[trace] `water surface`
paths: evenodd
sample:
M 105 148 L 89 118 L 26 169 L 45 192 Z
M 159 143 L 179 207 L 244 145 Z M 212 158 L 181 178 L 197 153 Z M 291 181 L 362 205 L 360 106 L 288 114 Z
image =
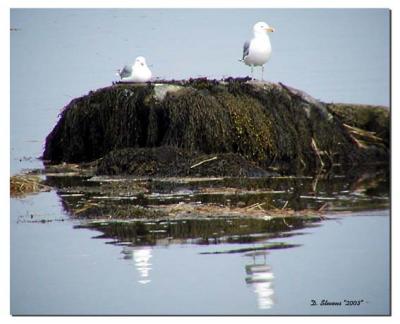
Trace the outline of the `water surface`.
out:
M 60 214 L 53 192 L 38 195 L 35 199 L 17 200 L 12 201 L 11 282 L 11 313 L 16 314 L 330 314 L 388 314 L 390 308 L 389 293 L 389 211 L 366 212 L 343 215 L 334 219 L 316 223 L 321 226 L 298 229 L 283 237 L 259 239 L 250 243 L 207 242 L 189 239 L 180 242 L 164 240 L 155 245 L 120 242 L 115 238 L 91 239 L 102 234 L 98 231 L 72 228 L 79 223 L 68 220 L 66 215 Z M 364 300 L 360 306 L 310 306 L 312 299 L 333 301 L 354 300 Z M 22 221 L 27 213 L 32 213 L 34 218 L 46 217 L 58 220 L 50 223 L 32 223 Z M 264 249 L 279 242 L 296 247 L 281 249 Z M 46 209 L 52 216 L 39 214 Z

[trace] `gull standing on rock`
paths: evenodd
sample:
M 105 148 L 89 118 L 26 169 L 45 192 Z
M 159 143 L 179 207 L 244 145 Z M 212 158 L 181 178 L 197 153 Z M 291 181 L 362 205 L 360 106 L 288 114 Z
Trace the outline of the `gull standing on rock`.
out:
M 263 80 L 264 65 L 269 59 L 271 55 L 272 51 L 270 40 L 267 32 L 273 32 L 276 30 L 264 22 L 257 22 L 253 27 L 253 37 L 250 41 L 246 41 L 244 44 L 242 61 L 247 65 L 251 66 L 251 75 L 253 80 L 253 70 L 254 66 L 262 66 L 262 71 L 261 80 Z
M 146 63 L 146 61 L 144 57 L 140 56 L 135 59 L 134 65 L 130 66 L 126 65 L 116 73 L 121 78 L 121 82 L 147 82 L 151 80 L 152 74 Z

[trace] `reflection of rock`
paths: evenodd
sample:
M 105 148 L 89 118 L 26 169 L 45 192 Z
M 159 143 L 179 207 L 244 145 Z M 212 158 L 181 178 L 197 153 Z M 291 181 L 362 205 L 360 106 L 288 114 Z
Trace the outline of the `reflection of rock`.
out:
M 282 237 L 282 232 L 287 232 L 288 230 L 301 229 L 306 227 L 315 226 L 320 220 L 319 216 L 313 217 L 286 217 L 286 219 L 279 217 L 268 219 L 236 218 L 222 218 L 168 220 L 140 221 L 108 221 L 102 220 L 87 222 L 75 227 L 78 228 L 86 228 L 100 231 L 102 234 L 96 237 L 103 238 L 111 238 L 120 242 L 128 242 L 134 245 L 166 245 L 174 243 L 207 244 L 232 243 L 248 243 L 262 241 L 269 238 Z
M 270 266 L 266 264 L 266 256 L 267 252 L 254 252 L 245 255 L 248 256 L 252 256 L 253 260 L 253 264 L 249 264 L 245 267 L 247 275 L 246 279 L 246 283 L 253 288 L 257 296 L 258 306 L 259 309 L 269 309 L 274 305 L 274 301 L 272 297 L 274 293 L 272 286 L 272 281 L 274 277 Z M 262 256 L 261 261 L 257 260 L 257 256 Z
M 151 281 L 150 277 L 151 263 L 149 262 L 151 257 L 152 248 L 148 246 L 141 246 L 139 247 L 124 247 L 123 253 L 126 254 L 124 258 L 129 259 L 133 259 L 135 263 L 135 266 L 139 273 L 140 277 L 138 282 L 142 284 L 146 284 Z

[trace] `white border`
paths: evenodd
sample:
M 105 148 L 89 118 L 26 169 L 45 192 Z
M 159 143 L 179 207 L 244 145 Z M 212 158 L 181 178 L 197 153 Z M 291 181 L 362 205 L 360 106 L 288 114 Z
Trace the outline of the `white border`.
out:
M 392 154 L 393 158 L 392 181 L 393 196 L 392 204 L 392 317 L 353 317 L 349 318 L 337 317 L 302 317 L 298 318 L 288 317 L 253 317 L 249 320 L 261 323 L 271 322 L 283 322 L 287 320 L 294 320 L 298 323 L 324 322 L 351 321 L 362 323 L 369 323 L 373 321 L 386 322 L 392 321 L 398 317 L 399 310 L 398 295 L 399 280 L 397 279 L 398 267 L 397 247 L 399 243 L 398 236 L 398 216 L 400 197 L 399 190 L 397 189 L 399 174 L 396 167 L 399 160 L 398 150 L 396 149 L 399 130 L 396 126 L 400 114 L 399 97 L 399 66 L 398 62 L 400 55 L 398 43 L 399 35 L 399 28 L 400 12 L 398 0 L 338 0 L 332 1 L 311 0 L 306 2 L 299 0 L 278 0 L 274 1 L 252 0 L 231 0 L 227 1 L 217 0 L 192 1 L 188 0 L 138 0 L 134 2 L 130 0 L 69 0 L 47 0 L 43 1 L 27 0 L 1 0 L 0 5 L 0 38 L 1 42 L 0 61 L 0 86 L 1 96 L 0 115 L 1 166 L 0 170 L 1 180 L 1 205 L 0 223 L 2 242 L 1 246 L 0 317 L 3 323 L 7 321 L 49 323 L 56 321 L 62 323 L 80 320 L 99 323 L 107 323 L 114 320 L 130 322 L 135 321 L 146 322 L 156 320 L 169 323 L 179 323 L 188 322 L 201 323 L 212 319 L 203 317 L 153 318 L 141 318 L 135 317 L 129 318 L 116 318 L 86 317 L 82 318 L 70 317 L 53 318 L 49 317 L 10 317 L 9 312 L 9 259 L 9 156 L 10 142 L 9 138 L 10 130 L 10 85 L 9 72 L 10 66 L 9 51 L 9 8 L 16 8 L 388 8 L 392 10 L 392 89 L 397 90 L 392 92 Z M 215 320 L 233 323 L 241 323 L 250 319 L 239 317 L 220 317 Z
M 7 7 L 24 8 L 121 8 L 370 8 L 392 8 L 396 4 L 397 0 L 339 0 L 329 1 L 311 0 L 307 1 L 295 0 L 254 0 L 250 1 L 238 0 L 143 0 L 116 0 L 112 1 L 106 0 L 71 0 L 69 1 L 63 0 L 3 0 Z

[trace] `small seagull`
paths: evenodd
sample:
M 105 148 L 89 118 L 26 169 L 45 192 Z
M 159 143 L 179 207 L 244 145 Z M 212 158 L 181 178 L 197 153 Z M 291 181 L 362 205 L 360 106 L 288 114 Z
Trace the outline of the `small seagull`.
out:
M 144 57 L 140 56 L 135 59 L 135 60 L 134 64 L 132 66 L 126 65 L 116 73 L 121 78 L 121 82 L 136 82 L 141 83 L 150 81 L 152 74 L 146 63 L 146 61 Z
M 249 41 L 245 41 L 243 48 L 243 56 L 240 61 L 244 62 L 246 65 L 251 66 L 251 75 L 253 80 L 253 70 L 254 66 L 261 66 L 262 68 L 261 80 L 263 80 L 264 69 L 264 65 L 269 59 L 271 55 L 272 51 L 270 40 L 267 32 L 273 32 L 276 30 L 264 22 L 257 22 L 253 27 L 253 38 Z

